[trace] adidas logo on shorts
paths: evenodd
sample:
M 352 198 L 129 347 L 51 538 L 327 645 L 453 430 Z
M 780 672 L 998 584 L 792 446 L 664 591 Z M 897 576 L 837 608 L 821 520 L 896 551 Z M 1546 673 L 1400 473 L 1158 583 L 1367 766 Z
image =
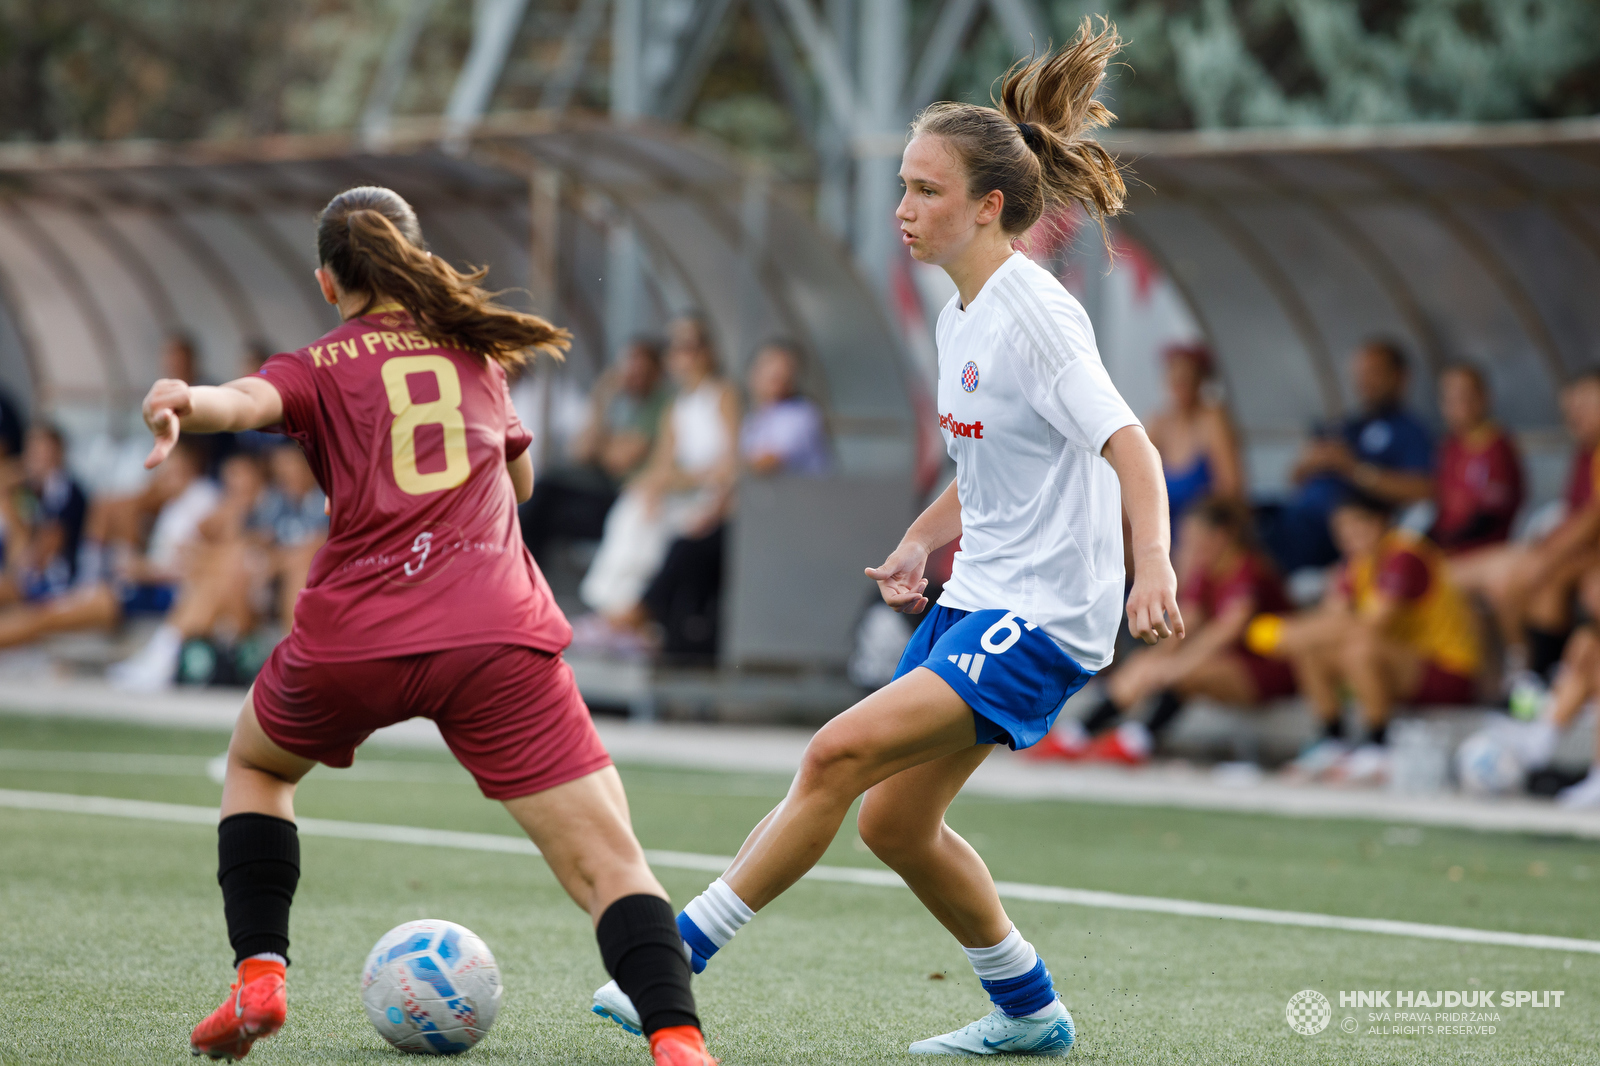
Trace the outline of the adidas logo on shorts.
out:
M 949 661 L 956 663 L 958 669 L 967 674 L 974 683 L 978 682 L 986 657 L 983 653 L 976 654 L 952 654 L 948 656 Z

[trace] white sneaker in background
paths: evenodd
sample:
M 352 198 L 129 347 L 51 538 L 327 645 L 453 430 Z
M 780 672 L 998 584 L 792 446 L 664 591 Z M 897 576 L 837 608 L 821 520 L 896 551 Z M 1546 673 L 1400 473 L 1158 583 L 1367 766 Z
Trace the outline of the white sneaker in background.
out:
M 1390 766 L 1390 752 L 1386 746 L 1367 743 L 1356 748 L 1329 769 L 1325 776 L 1328 780 L 1351 785 L 1377 785 L 1388 781 Z
M 1334 738 L 1326 737 L 1315 742 L 1301 752 L 1299 756 L 1284 768 L 1284 775 L 1289 778 L 1303 781 L 1316 780 L 1329 771 L 1349 753 L 1350 747 L 1345 741 Z
M 107 680 L 113 687 L 123 691 L 137 693 L 157 693 L 171 688 L 175 681 L 183 644 L 183 635 L 171 625 L 163 624 L 154 632 L 145 646 L 132 656 L 107 668 Z
M 1569 809 L 1593 809 L 1600 808 L 1600 767 L 1592 768 L 1587 776 L 1581 781 L 1557 793 L 1555 801 L 1558 806 Z

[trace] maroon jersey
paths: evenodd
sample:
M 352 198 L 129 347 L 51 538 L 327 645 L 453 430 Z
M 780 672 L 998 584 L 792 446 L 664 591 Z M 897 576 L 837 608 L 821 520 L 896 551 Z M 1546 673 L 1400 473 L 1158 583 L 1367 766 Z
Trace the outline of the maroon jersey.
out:
M 1579 446 L 1574 453 L 1569 469 L 1569 477 L 1565 495 L 1568 518 L 1584 509 L 1594 495 L 1596 476 L 1594 458 L 1597 450 Z
M 271 429 L 297 440 L 331 503 L 330 538 L 317 554 L 295 607 L 294 636 L 307 655 L 329 662 L 367 660 L 486 644 L 517 644 L 555 653 L 567 645 L 572 632 L 520 537 L 514 495 L 505 464 L 524 452 L 532 440 L 511 406 L 505 371 L 491 359 L 434 345 L 418 332 L 409 314 L 395 307 L 352 319 L 301 351 L 272 356 L 259 371 L 283 397 L 284 421 Z
M 1514 518 L 1523 501 L 1524 490 L 1520 457 L 1511 439 L 1501 428 L 1492 426 L 1463 436 L 1452 435 L 1443 443 L 1437 472 L 1436 489 L 1437 516 L 1429 537 L 1448 553 L 1506 541 Z
M 1214 574 L 1202 569 L 1186 582 L 1181 599 L 1198 607 L 1207 619 L 1214 618 L 1239 600 L 1246 599 L 1251 603 L 1253 612 L 1281 613 L 1292 609 L 1281 580 L 1272 564 L 1256 554 L 1245 552 L 1233 568 L 1223 573 Z

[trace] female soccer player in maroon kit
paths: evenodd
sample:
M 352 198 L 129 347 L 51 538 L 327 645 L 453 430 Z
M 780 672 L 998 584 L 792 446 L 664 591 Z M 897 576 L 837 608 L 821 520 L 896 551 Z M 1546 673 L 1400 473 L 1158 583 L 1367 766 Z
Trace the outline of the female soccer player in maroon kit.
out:
M 230 744 L 219 826 L 219 876 L 238 978 L 225 1002 L 190 1036 L 193 1051 L 214 1058 L 238 1058 L 285 1022 L 289 909 L 299 876 L 299 851 L 292 804 L 296 783 L 317 763 L 348 767 L 356 747 L 377 728 L 419 715 L 431 718 L 487 797 L 505 802 L 573 899 L 593 916 L 605 967 L 638 1005 L 657 1066 L 709 1066 L 673 910 L 632 833 L 624 791 L 561 654 L 572 633 L 519 535 L 515 506 L 532 492 L 531 437 L 510 406 L 505 370 L 538 351 L 557 356 L 568 335 L 539 318 L 496 306 L 478 284 L 484 271 L 463 275 L 426 251 L 413 209 L 390 190 L 366 186 L 339 194 L 318 217 L 319 285 L 345 322 L 313 345 L 269 359 L 257 375 L 212 388 L 161 379 L 144 400 L 144 416 L 157 441 L 146 466 L 165 459 L 181 432 L 277 430 L 300 443 L 332 505 L 329 540 L 317 554 L 290 633 L 274 651 L 248 695 Z

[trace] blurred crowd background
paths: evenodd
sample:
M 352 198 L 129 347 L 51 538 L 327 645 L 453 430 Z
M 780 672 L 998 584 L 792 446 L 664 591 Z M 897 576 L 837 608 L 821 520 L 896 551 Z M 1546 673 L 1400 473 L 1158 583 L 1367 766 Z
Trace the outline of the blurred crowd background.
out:
M 654 248 L 583 190 L 549 201 L 582 223 L 544 228 L 539 176 L 514 189 L 533 247 L 500 283 L 579 329 L 575 359 L 517 381 L 512 398 L 539 439 L 536 493 L 520 512 L 523 536 L 575 623 L 574 658 L 721 681 L 757 669 L 761 656 L 729 657 L 729 640 L 783 614 L 836 634 L 847 658 L 782 663 L 781 678 L 833 674 L 852 692 L 885 682 L 916 621 L 873 606 L 869 587 L 826 593 L 799 561 L 809 544 L 849 578 L 948 476 L 932 424 L 930 322 L 951 291 L 942 276 L 899 258 L 883 239 L 906 108 L 936 96 L 979 100 L 1027 42 L 1064 38 L 1087 13 L 1113 18 L 1129 43 L 1108 91 L 1119 131 L 1249 131 L 1259 146 L 1393 129 L 1470 143 L 1477 123 L 1505 138 L 1600 138 L 1583 120 L 1600 112 L 1600 8 L 1587 0 L 1105 0 L 1101 3 L 934 0 L 478 0 L 247 0 L 226 4 L 107 0 L 0 0 L 0 164 L 17 190 L 0 231 L 28 232 L 43 166 L 130 175 L 180 140 L 209 159 L 354 158 L 383 181 L 382 154 L 442 143 L 446 158 L 504 165 L 461 139 L 482 128 L 549 129 L 563 121 L 655 125 L 684 145 L 707 143 L 736 173 L 737 255 L 785 254 L 764 204 L 782 203 L 840 258 L 817 268 L 860 295 L 889 341 L 819 340 L 739 311 L 756 298 L 724 292 L 728 276 L 762 276 L 741 258 L 730 275 L 696 276 L 693 228 Z M 1285 399 L 1287 428 L 1240 415 L 1239 323 L 1203 317 L 1173 263 L 1142 241 L 1138 214 L 1105 257 L 1093 228 L 1062 218 L 1027 243 L 1089 307 L 1112 375 L 1141 414 L 1166 466 L 1188 639 L 1151 651 L 1126 646 L 1033 757 L 1137 765 L 1178 755 L 1266 764 L 1302 780 L 1537 792 L 1600 807 L 1587 708 L 1600 689 L 1600 332 L 1560 334 L 1578 354 L 1547 384 L 1498 367 L 1502 353 L 1379 329 L 1346 338 L 1322 368 L 1327 416 Z M 66 669 L 141 693 L 183 684 L 246 684 L 288 624 L 312 555 L 327 534 L 324 500 L 297 448 L 268 433 L 191 440 L 148 477 L 129 403 L 149 382 L 126 380 L 108 409 L 78 402 L 69 384 L 39 385 L 50 340 L 33 353 L 34 377 L 0 364 L 0 642 L 0 676 Z M 135 363 L 210 384 L 252 372 L 276 349 L 310 342 L 263 316 L 261 338 L 187 324 L 181 301 Z M 861 443 L 882 431 L 843 401 L 902 378 L 917 428 L 901 453 Z M 1571 227 L 1599 255 L 1587 198 L 1600 192 L 1600 170 L 1569 179 Z M 5 286 L 0 348 L 28 349 L 27 287 Z M 224 181 L 192 199 L 212 205 L 268 196 Z M 756 561 L 737 536 L 756 516 L 773 551 Z M 866 116 L 847 130 L 837 92 L 846 74 Z M 824 537 L 830 521 L 859 531 L 842 558 Z M 1287 746 L 1260 743 L 1264 723 L 1290 719 Z M 538 275 L 544 260 L 603 292 Z M 854 383 L 840 366 L 887 358 Z M 836 295 L 807 313 L 847 319 Z M 873 112 L 880 66 L 892 105 Z M 473 258 L 472 235 L 451 234 L 459 258 Z M 667 258 L 689 284 L 660 280 Z M 950 552 L 934 562 L 935 595 Z

